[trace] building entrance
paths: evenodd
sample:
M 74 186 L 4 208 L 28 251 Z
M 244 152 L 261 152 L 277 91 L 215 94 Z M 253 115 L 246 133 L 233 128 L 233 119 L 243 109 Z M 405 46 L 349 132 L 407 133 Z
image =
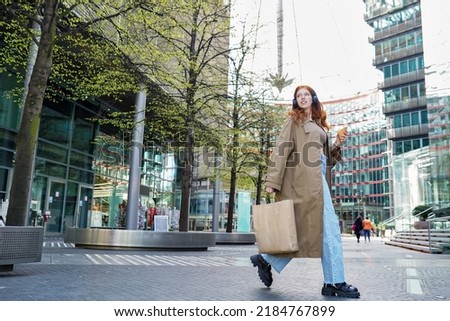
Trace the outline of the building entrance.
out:
M 50 216 L 46 223 L 46 231 L 52 233 L 62 233 L 62 226 L 64 209 L 65 201 L 65 190 L 66 186 L 65 182 L 60 181 L 50 180 L 48 189 L 47 190 L 45 209 L 50 212 Z

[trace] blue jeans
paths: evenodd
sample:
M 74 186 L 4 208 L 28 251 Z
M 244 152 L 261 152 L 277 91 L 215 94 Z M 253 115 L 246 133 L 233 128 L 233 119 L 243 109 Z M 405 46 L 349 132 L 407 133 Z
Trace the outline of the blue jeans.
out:
M 321 260 L 324 279 L 324 283 L 333 284 L 345 282 L 342 247 L 342 243 L 339 225 L 332 202 L 328 184 L 325 177 L 326 169 L 326 156 L 322 155 L 322 175 L 324 198 L 323 225 L 323 250 Z M 285 268 L 292 258 L 280 257 L 267 254 L 262 254 L 263 258 L 279 273 Z

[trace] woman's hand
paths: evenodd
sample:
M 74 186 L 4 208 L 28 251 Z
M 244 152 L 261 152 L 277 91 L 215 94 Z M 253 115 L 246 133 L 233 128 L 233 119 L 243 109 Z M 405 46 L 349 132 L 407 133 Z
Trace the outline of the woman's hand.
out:
M 339 147 L 343 145 L 347 139 L 348 137 L 348 132 L 347 127 L 344 127 L 337 132 L 336 140 L 334 144 L 337 147 Z
M 267 193 L 274 193 L 275 191 L 273 187 L 266 187 L 265 190 Z

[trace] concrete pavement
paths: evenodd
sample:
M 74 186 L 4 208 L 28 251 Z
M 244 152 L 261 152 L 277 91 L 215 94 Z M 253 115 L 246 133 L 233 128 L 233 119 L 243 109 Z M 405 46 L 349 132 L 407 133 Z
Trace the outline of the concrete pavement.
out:
M 428 254 L 385 245 L 380 238 L 375 238 L 369 243 L 357 243 L 354 237 L 343 235 L 343 245 L 347 282 L 357 287 L 361 293 L 361 299 L 350 299 L 321 296 L 322 274 L 320 259 L 294 259 L 281 274 L 274 273 L 274 281 L 271 288 L 266 288 L 259 280 L 256 268 L 251 265 L 249 256 L 257 252 L 256 245 L 219 245 L 204 251 L 107 250 L 78 248 L 63 242 L 62 238 L 46 238 L 41 263 L 16 264 L 12 272 L 0 273 L 0 301 L 231 301 L 347 301 L 352 300 L 375 301 L 450 301 L 450 255 L 438 254 Z

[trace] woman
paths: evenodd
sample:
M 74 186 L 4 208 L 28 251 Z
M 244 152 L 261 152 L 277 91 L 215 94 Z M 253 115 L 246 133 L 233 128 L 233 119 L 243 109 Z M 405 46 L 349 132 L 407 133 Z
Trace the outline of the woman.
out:
M 271 267 L 280 273 L 292 258 L 310 257 L 315 258 L 321 258 L 324 278 L 324 283 L 321 293 L 325 295 L 358 298 L 360 294 L 357 289 L 345 282 L 341 239 L 339 226 L 331 200 L 330 188 L 331 174 L 331 168 L 341 159 L 340 148 L 347 138 L 347 132 L 345 128 L 339 131 L 334 144 L 330 147 L 329 126 L 326 121 L 326 114 L 313 89 L 306 85 L 300 85 L 295 90 L 292 108 L 278 138 L 276 146 L 271 156 L 269 167 L 265 180 L 266 191 L 270 193 L 275 192 L 276 200 L 293 199 L 299 248 L 297 252 L 280 255 L 256 254 L 250 258 L 254 266 L 258 268 L 258 274 L 261 280 L 269 288 L 273 281 Z
M 360 241 L 361 232 L 363 229 L 363 223 L 361 215 L 358 215 L 356 219 L 353 224 L 354 226 L 354 232 L 356 236 L 358 244 Z

